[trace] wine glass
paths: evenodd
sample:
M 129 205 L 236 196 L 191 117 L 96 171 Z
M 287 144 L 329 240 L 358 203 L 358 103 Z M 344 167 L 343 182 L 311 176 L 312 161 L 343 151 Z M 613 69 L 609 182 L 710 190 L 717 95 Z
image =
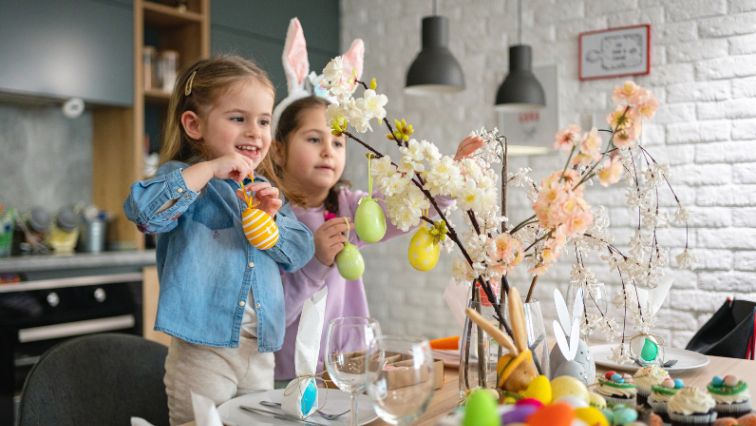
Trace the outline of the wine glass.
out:
M 326 343 L 326 350 L 324 360 L 326 368 L 331 379 L 341 391 L 350 393 L 351 401 L 351 425 L 356 426 L 358 422 L 357 414 L 357 394 L 364 391 L 367 379 L 365 357 L 369 348 L 375 344 L 375 340 L 380 336 L 380 326 L 375 319 L 363 317 L 343 317 L 332 320 L 329 325 Z
M 427 339 L 391 336 L 383 336 L 378 338 L 368 351 L 367 376 L 368 380 L 367 387 L 368 393 L 374 404 L 374 408 L 379 417 L 390 424 L 409 425 L 424 413 L 430 401 L 434 388 L 433 381 L 434 373 L 433 360 Z

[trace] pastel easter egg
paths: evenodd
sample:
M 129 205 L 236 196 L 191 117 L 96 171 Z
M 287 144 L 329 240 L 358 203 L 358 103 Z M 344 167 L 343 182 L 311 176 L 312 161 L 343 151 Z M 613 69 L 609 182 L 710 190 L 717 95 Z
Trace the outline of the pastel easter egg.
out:
M 552 393 L 552 400 L 554 401 L 558 400 L 564 396 L 575 396 L 582 400 L 589 402 L 589 396 L 588 391 L 584 383 L 572 376 L 560 376 L 555 378 L 551 381 Z
M 605 408 L 607 404 L 606 403 L 605 399 L 600 395 L 594 392 L 589 392 L 589 406 L 591 406 L 600 409 Z
M 365 267 L 363 258 L 358 248 L 353 244 L 346 242 L 343 249 L 336 255 L 336 262 L 337 268 L 341 276 L 347 280 L 356 280 L 360 278 L 364 272 Z
M 479 389 L 470 393 L 466 402 L 463 422 L 463 426 L 500 426 L 501 422 L 497 408 L 496 399 L 489 393 L 483 390 Z
M 666 378 L 662 381 L 661 385 L 662 387 L 669 388 L 675 388 L 675 381 L 670 378 Z
M 527 420 L 528 425 L 533 426 L 570 426 L 575 418 L 575 412 L 571 406 L 565 403 L 558 402 L 554 404 L 548 405 L 530 415 Z
M 574 408 L 581 408 L 589 406 L 588 402 L 584 400 L 579 397 L 573 396 L 563 396 L 557 400 L 561 402 L 568 404 Z
M 738 384 L 738 380 L 736 376 L 727 374 L 723 379 L 724 384 L 727 386 L 732 387 L 737 385 Z
M 252 246 L 260 250 L 266 250 L 272 248 L 277 242 L 279 238 L 279 231 L 276 223 L 271 216 L 262 210 L 251 208 L 246 208 L 242 214 L 242 218 L 243 230 L 246 238 Z
M 711 384 L 716 387 L 722 386 L 724 383 L 724 381 L 722 377 L 718 376 L 713 376 L 712 381 L 711 379 Z
M 609 423 L 603 413 L 599 409 L 592 407 L 583 407 L 575 409 L 575 416 L 589 426 L 609 426 Z
M 684 387 L 684 383 L 682 379 L 678 378 L 677 378 L 675 379 L 674 380 L 674 388 L 679 389 L 683 388 Z
M 522 406 L 517 406 L 512 410 L 502 414 L 501 419 L 502 424 L 508 425 L 512 423 L 524 423 L 531 414 L 538 410 L 539 408 L 532 405 L 520 405 Z
M 408 249 L 408 259 L 411 266 L 417 270 L 425 272 L 434 268 L 439 260 L 440 254 L 440 245 L 435 242 L 433 237 L 430 232 L 428 227 L 422 225 L 412 237 Z
M 522 394 L 525 398 L 532 398 L 537 400 L 544 404 L 549 404 L 552 400 L 552 389 L 551 384 L 546 376 L 540 375 L 534 378 L 528 385 L 526 389 Z
M 614 424 L 621 425 L 625 425 L 636 421 L 638 417 L 638 413 L 634 409 L 623 406 L 614 410 Z
M 611 376 L 610 380 L 611 380 L 616 382 L 624 378 L 619 374 L 615 373 L 615 374 Z
M 613 375 L 618 374 L 614 371 L 612 370 L 605 372 L 604 376 L 607 380 L 611 380 Z
M 384 213 L 379 203 L 375 201 L 372 197 L 367 196 L 361 199 L 355 213 L 354 220 L 355 231 L 360 239 L 367 243 L 375 243 L 381 240 L 384 236 L 386 232 L 386 221 Z

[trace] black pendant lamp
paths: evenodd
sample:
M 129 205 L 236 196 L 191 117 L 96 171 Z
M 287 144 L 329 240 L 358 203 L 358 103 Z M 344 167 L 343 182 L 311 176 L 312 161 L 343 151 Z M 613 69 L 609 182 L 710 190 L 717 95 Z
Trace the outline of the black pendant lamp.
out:
M 422 49 L 410 66 L 406 78 L 405 92 L 409 94 L 421 94 L 454 93 L 465 89 L 464 75 L 461 67 L 448 48 L 449 31 L 448 18 L 436 15 L 436 5 L 434 0 L 434 15 L 422 18 Z
M 530 45 L 518 44 L 509 47 L 509 73 L 499 87 L 497 92 L 495 106 L 496 110 L 506 112 L 527 112 L 541 109 L 545 107 L 545 94 L 543 88 L 532 71 L 532 51 Z M 518 38 L 521 43 L 521 28 L 520 1 L 518 1 Z

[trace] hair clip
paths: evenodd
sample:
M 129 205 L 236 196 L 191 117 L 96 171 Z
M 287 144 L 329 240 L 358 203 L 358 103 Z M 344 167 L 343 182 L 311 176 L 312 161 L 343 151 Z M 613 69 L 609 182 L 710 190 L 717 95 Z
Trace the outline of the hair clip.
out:
M 197 73 L 197 72 L 196 68 L 189 77 L 186 83 L 184 92 L 185 96 L 189 96 L 191 94 L 193 81 Z

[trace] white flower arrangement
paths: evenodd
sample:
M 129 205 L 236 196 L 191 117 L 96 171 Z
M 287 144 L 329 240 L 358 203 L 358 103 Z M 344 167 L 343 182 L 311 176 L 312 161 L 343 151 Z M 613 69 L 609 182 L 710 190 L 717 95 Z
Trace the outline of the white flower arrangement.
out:
M 485 141 L 485 145 L 471 157 L 458 161 L 441 153 L 432 142 L 412 138 L 415 129 L 403 120 L 395 120 L 393 127 L 386 117 L 387 96 L 377 93 L 375 80 L 365 83 L 344 74 L 337 57 L 326 66 L 322 84 L 336 100 L 327 110 L 334 135 L 343 134 L 366 147 L 375 157 L 370 172 L 378 189 L 385 198 L 385 212 L 393 224 L 405 231 L 423 222 L 435 225 L 426 213 L 431 207 L 437 211 L 452 244 L 457 246 L 461 255 L 453 261 L 453 278 L 460 282 L 478 284 L 484 294 L 472 293 L 500 307 L 497 287 L 508 288 L 507 274 L 525 260 L 532 278 L 526 301 L 530 298 L 539 276 L 570 248 L 576 259 L 570 280 L 589 294 L 600 283 L 583 260 L 592 257 L 601 259 L 620 276 L 621 287 L 619 303 L 626 313 L 621 326 L 604 311 L 586 312 L 585 331 L 600 329 L 610 337 L 621 336 L 624 344 L 629 313 L 642 333 L 648 333 L 653 323 L 653 314 L 644 311 L 631 288 L 655 288 L 667 264 L 667 252 L 659 244 L 657 229 L 672 224 L 685 226 L 686 244 L 682 252 L 675 257 L 679 268 L 690 267 L 693 261 L 687 247 L 688 215 L 668 181 L 669 168 L 658 163 L 639 141 L 643 120 L 653 116 L 659 104 L 649 91 L 629 82 L 615 89 L 613 95 L 616 107 L 608 116 L 609 129 L 591 129 L 585 132 L 574 124 L 555 134 L 554 147 L 569 154 L 564 166 L 537 184 L 531 177 L 529 168 L 508 173 L 506 140 L 497 129 L 472 132 Z M 596 181 L 605 188 L 624 181 L 628 205 L 637 211 L 638 223 L 626 253 L 615 246 L 608 230 L 609 221 L 604 208 L 591 206 L 584 198 L 584 187 Z M 505 207 L 499 207 L 500 196 L 505 199 L 508 187 L 525 189 L 532 203 L 533 215 L 517 223 L 507 220 Z M 389 132 L 387 137 L 399 145 L 400 157 L 394 161 L 360 139 L 356 133 L 372 132 L 371 120 L 385 124 Z M 454 208 L 464 211 L 464 229 L 450 222 L 449 212 L 439 209 L 433 198 L 440 196 L 448 197 L 456 201 Z M 660 203 L 659 191 L 666 188 L 673 194 L 677 209 L 673 215 L 665 214 Z M 498 173 L 493 168 L 499 162 L 507 179 L 498 186 Z M 353 95 L 358 84 L 365 89 L 360 98 Z M 621 345 L 617 357 L 625 356 Z M 499 322 L 505 322 L 499 308 Z M 602 133 L 609 136 L 605 143 L 602 139 Z

